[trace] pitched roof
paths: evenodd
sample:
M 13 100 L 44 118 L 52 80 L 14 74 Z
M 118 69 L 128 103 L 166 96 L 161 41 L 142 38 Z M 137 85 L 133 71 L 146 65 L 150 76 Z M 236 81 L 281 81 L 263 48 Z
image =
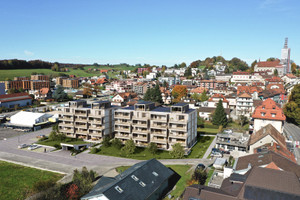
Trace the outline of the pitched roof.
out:
M 251 94 L 255 93 L 253 92 L 258 92 L 258 93 L 264 90 L 260 87 L 254 86 L 238 86 L 237 89 L 237 94 L 245 92 Z
M 295 75 L 291 74 L 287 74 L 285 75 L 289 78 L 294 78 L 292 79 L 297 78 Z
M 210 97 L 208 101 L 210 102 L 214 102 L 216 100 L 212 100 L 215 98 L 219 98 L 223 101 L 221 102 L 225 102 L 228 103 L 229 102 L 222 94 L 216 93 L 212 96 L 211 95 L 211 99 Z
M 159 189 L 166 189 L 164 188 L 160 188 L 163 183 L 167 182 L 168 186 L 176 184 L 177 180 L 174 184 L 168 181 L 172 176 L 176 175 L 176 173 L 163 165 L 155 159 L 150 160 L 141 162 L 134 165 L 117 176 L 112 180 L 105 180 L 106 184 L 100 184 L 95 186 L 90 193 L 80 199 L 90 199 L 97 196 L 103 194 L 109 199 L 116 199 L 120 200 L 124 199 L 133 199 L 131 200 L 140 199 L 146 199 L 156 191 Z
M 282 109 L 278 107 L 276 103 L 271 99 L 269 98 L 263 102 L 261 106 L 256 107 L 255 111 L 253 113 L 252 118 L 255 119 L 265 119 L 281 121 L 285 121 L 286 117 L 284 114 Z
M 252 98 L 252 96 L 250 94 L 246 93 L 240 93 L 242 94 L 238 95 L 238 97 L 247 98 Z
M 207 89 L 203 87 L 198 87 L 193 89 L 189 92 L 192 93 L 200 93 L 198 94 L 203 93 L 203 91 L 207 91 Z
M 248 72 L 240 71 L 236 71 L 238 72 L 233 72 L 233 75 L 250 75 L 250 73 Z
M 280 135 L 279 131 L 270 124 L 267 125 L 263 127 L 259 130 L 254 133 L 250 136 L 249 145 L 252 145 L 259 141 L 263 138 L 269 135 L 280 145 L 286 147 L 285 137 L 281 134 Z
M 283 81 L 280 77 L 274 76 L 271 78 L 264 79 L 267 81 L 270 82 L 283 82 Z
M 42 88 L 39 90 L 39 94 L 45 95 L 48 94 L 50 89 L 48 88 Z
M 281 84 L 268 84 L 266 87 L 267 90 L 273 89 L 277 89 L 279 92 L 281 89 L 281 93 L 285 93 L 285 90 L 283 85 Z
M 13 94 L 8 94 L 0 95 L 0 101 L 1 103 L 15 101 L 21 100 L 32 99 L 28 94 L 29 93 L 17 93 Z
M 266 168 L 278 170 L 280 170 L 280 169 L 274 162 L 272 162 L 265 167 Z
M 277 61 L 272 61 L 258 62 L 257 65 L 259 67 L 272 67 L 283 66 L 281 65 L 279 60 L 275 60 Z

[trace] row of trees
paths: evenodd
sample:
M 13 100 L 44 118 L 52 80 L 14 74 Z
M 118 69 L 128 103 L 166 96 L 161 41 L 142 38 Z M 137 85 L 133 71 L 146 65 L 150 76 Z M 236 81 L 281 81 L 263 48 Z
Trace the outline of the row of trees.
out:
M 283 109 L 284 113 L 286 116 L 288 121 L 297 125 L 300 125 L 300 84 L 299 84 L 295 86 L 294 87 L 289 97 L 288 103 L 286 103 Z

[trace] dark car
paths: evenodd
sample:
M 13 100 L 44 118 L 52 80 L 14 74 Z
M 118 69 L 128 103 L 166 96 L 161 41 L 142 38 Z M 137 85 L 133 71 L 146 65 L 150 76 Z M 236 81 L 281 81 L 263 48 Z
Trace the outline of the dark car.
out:
M 202 170 L 206 168 L 204 164 L 201 163 L 197 165 L 196 169 L 202 169 Z

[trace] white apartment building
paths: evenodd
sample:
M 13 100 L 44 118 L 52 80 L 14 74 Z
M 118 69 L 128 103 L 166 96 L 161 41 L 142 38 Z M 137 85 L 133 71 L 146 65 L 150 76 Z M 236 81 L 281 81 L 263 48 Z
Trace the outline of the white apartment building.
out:
M 68 107 L 64 107 L 60 115 L 60 120 L 62 121 L 59 125 L 59 131 L 69 137 L 77 138 L 81 138 L 85 140 L 98 141 L 100 142 L 104 136 L 112 136 L 114 129 L 114 119 L 113 114 L 114 116 L 114 110 L 118 108 L 110 105 L 112 104 L 108 101 L 100 101 L 94 102 L 89 106 L 85 100 L 79 100 L 75 101 L 70 101 Z
M 179 143 L 185 148 L 186 152 L 197 142 L 197 111 L 189 108 L 188 104 L 184 103 L 179 103 L 169 107 L 156 107 L 155 103 L 142 101 L 133 106 L 116 110 L 114 115 L 115 117 L 115 138 L 119 139 L 124 143 L 131 138 L 135 142 L 136 146 L 145 147 L 151 142 L 156 143 L 159 149 L 170 150 L 174 144 Z
M 242 115 L 247 117 L 248 118 L 249 118 L 253 111 L 253 99 L 251 95 L 247 93 L 241 93 L 241 94 L 237 96 L 236 105 L 236 115 L 240 116 Z

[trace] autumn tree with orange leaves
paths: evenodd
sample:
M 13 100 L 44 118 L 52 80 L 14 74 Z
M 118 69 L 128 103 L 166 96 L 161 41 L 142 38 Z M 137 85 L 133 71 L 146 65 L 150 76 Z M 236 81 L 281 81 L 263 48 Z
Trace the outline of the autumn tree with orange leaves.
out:
M 79 199 L 79 187 L 75 184 L 71 184 L 68 189 L 67 192 L 67 196 L 68 200 L 75 200 Z
M 175 103 L 181 101 L 182 97 L 188 96 L 187 95 L 187 86 L 183 85 L 177 85 L 173 88 L 172 93 L 173 98 L 174 96 L 174 100 L 173 100 Z

